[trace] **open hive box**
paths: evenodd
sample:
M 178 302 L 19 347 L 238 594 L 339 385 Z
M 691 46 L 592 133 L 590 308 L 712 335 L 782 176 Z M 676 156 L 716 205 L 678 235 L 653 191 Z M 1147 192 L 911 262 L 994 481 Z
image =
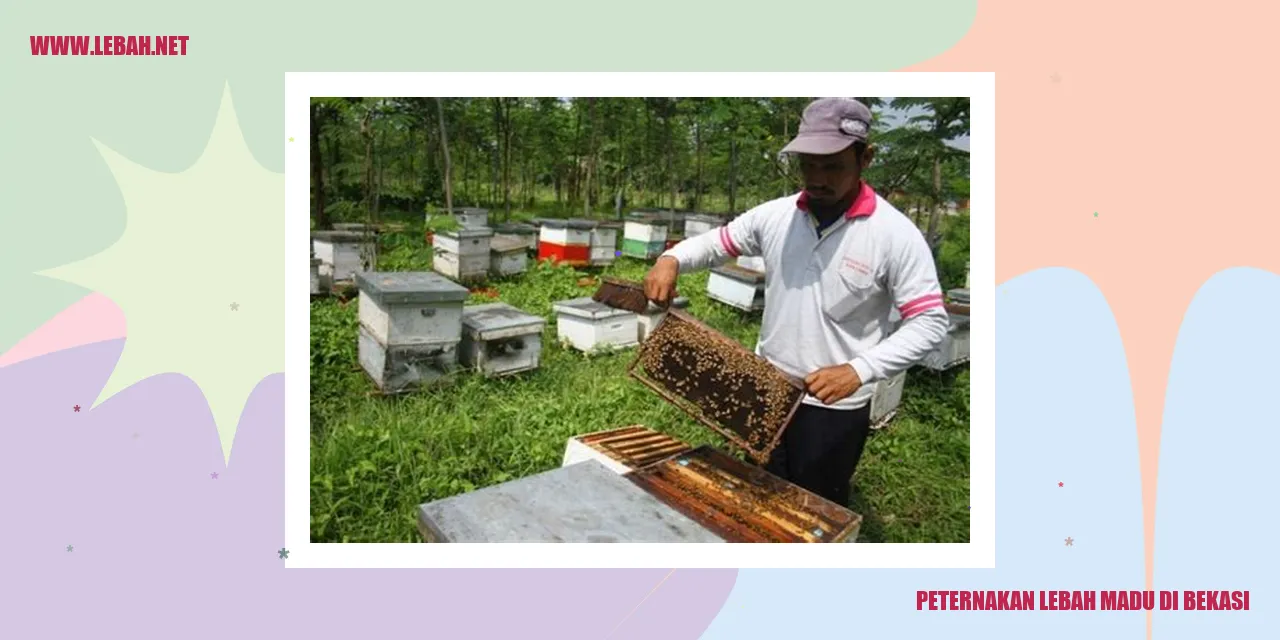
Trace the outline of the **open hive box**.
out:
M 589 459 L 597 460 L 617 473 L 622 474 L 659 462 L 673 455 L 689 451 L 691 447 L 682 441 L 640 425 L 625 427 L 584 434 L 570 438 L 567 444 L 562 467 Z
M 703 526 L 727 542 L 854 542 L 860 529 L 861 517 L 848 509 L 781 479 L 757 467 L 745 464 L 709 446 L 702 446 L 632 472 L 624 476 L 664 503 Z
M 763 465 L 768 459 L 805 395 L 802 383 L 785 375 L 770 363 L 680 309 L 671 309 L 641 345 L 637 357 L 628 367 L 629 374 L 699 421 L 722 435 Z

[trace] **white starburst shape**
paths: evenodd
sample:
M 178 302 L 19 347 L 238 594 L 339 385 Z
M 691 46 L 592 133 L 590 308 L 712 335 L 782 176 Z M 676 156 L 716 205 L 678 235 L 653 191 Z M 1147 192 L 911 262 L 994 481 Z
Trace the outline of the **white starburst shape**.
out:
M 207 147 L 192 167 L 178 173 L 162 173 L 140 166 L 93 140 L 118 184 L 126 205 L 126 228 L 116 243 L 94 256 L 41 273 L 100 292 L 115 302 L 125 314 L 127 333 L 122 354 L 93 407 L 139 381 L 161 373 L 182 373 L 198 385 L 207 401 L 222 444 L 224 456 L 229 458 L 232 439 L 248 395 L 263 378 L 283 370 L 284 177 L 259 165 L 244 142 L 227 85 Z M 227 313 L 229 300 L 245 307 L 235 313 Z

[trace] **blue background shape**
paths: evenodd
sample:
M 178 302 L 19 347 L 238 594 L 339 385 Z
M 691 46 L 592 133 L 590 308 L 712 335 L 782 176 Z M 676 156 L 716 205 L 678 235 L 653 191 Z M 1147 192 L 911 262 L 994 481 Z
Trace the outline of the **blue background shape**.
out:
M 1274 602 L 1277 592 L 1280 555 L 1275 549 L 1277 500 L 1272 496 L 1280 442 L 1275 407 L 1280 394 L 1280 376 L 1275 369 L 1280 360 L 1280 276 L 1256 269 L 1240 268 L 1220 272 L 1203 285 L 1185 313 L 1170 371 L 1162 433 L 1156 514 L 1154 582 L 1157 590 L 1250 590 L 1250 611 L 1156 611 L 1153 622 L 1154 638 L 1179 639 L 1278 637 Z
M 1105 299 L 1091 281 L 1076 271 L 1058 268 L 1033 271 L 996 288 L 996 569 L 975 570 L 741 570 L 731 595 L 702 638 L 710 640 L 819 637 L 841 628 L 851 636 L 955 638 L 1136 638 L 1145 636 L 1146 614 L 1140 611 L 1078 612 L 1063 611 L 997 612 L 916 610 L 916 590 L 977 589 L 1058 590 L 1143 590 L 1144 584 L 1142 513 L 1135 419 L 1127 367 L 1118 330 Z

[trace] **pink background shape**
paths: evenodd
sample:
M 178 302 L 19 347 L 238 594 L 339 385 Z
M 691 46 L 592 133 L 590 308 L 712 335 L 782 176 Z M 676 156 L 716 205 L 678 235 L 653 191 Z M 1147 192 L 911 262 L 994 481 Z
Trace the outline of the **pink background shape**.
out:
M 96 292 L 88 295 L 70 306 L 29 334 L 7 351 L 0 353 L 0 367 L 61 350 L 101 341 L 123 338 L 126 334 L 126 323 L 123 313 L 115 303 L 105 296 Z

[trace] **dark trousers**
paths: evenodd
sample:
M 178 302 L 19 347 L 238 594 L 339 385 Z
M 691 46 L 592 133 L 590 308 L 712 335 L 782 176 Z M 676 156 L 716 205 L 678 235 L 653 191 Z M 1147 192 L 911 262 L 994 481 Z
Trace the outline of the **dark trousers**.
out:
M 802 404 L 785 430 L 779 445 L 773 452 L 765 470 L 842 506 L 848 506 L 851 480 L 861 455 L 870 429 L 870 403 L 864 407 L 853 410 L 839 410 Z

